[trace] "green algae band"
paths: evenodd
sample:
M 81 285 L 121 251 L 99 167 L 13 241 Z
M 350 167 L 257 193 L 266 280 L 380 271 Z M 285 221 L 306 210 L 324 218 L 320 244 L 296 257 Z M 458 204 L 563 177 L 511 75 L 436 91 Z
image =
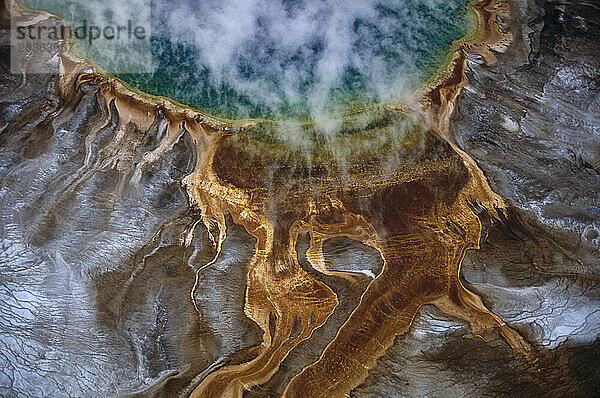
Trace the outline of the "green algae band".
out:
M 348 6 L 345 2 L 306 0 L 301 2 L 285 0 L 273 1 L 248 0 L 240 1 L 157 0 L 145 3 L 151 10 L 152 73 L 125 74 L 108 59 L 96 45 L 83 47 L 83 52 L 109 73 L 115 74 L 142 91 L 168 97 L 216 116 L 231 118 L 307 119 L 401 97 L 425 79 L 443 63 L 452 42 L 466 35 L 473 26 L 464 0 L 361 1 Z M 26 2 L 29 7 L 50 11 L 68 20 L 99 19 L 98 26 L 109 24 L 118 16 L 133 15 L 140 6 L 139 1 L 127 2 L 90 3 L 79 0 L 66 6 L 53 1 L 31 0 Z M 120 62 L 134 62 L 136 53 L 118 56 Z

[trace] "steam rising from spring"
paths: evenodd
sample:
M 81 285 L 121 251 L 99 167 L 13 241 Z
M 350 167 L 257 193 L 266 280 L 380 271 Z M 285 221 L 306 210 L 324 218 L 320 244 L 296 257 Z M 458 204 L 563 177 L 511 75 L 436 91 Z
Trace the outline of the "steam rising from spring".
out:
M 141 58 L 134 50 L 109 52 L 111 42 L 99 40 L 87 49 L 93 61 L 143 91 L 177 100 L 212 115 L 237 119 L 248 118 L 287 120 L 282 135 L 299 121 L 314 120 L 321 135 L 335 135 L 340 131 L 341 119 L 335 114 L 369 104 L 386 102 L 404 97 L 436 69 L 452 41 L 463 37 L 469 29 L 466 0 L 366 0 L 352 3 L 336 0 L 176 0 L 89 1 L 77 0 L 63 4 L 44 0 L 27 0 L 28 5 L 38 9 L 44 8 L 70 20 L 90 19 L 100 26 L 131 20 L 136 26 L 138 17 L 151 20 L 152 66 L 153 73 L 123 74 L 122 70 L 134 70 L 113 63 L 135 62 Z M 109 47 L 103 57 L 103 45 Z
M 369 103 L 386 101 L 403 96 L 418 83 L 432 57 L 447 48 L 451 41 L 460 38 L 466 31 L 465 18 L 457 18 L 457 13 L 465 12 L 465 0 L 410 0 L 399 2 L 384 0 L 370 0 L 351 3 L 333 0 L 276 1 L 258 0 L 216 0 L 202 1 L 191 0 L 165 1 L 156 1 L 155 16 L 158 22 L 153 30 L 160 38 L 159 53 L 178 59 L 175 66 L 166 61 L 159 68 L 176 87 L 188 86 L 191 90 L 179 98 L 202 108 L 214 108 L 234 117 L 308 117 L 315 119 L 325 114 Z M 182 57 L 190 59 L 181 67 Z

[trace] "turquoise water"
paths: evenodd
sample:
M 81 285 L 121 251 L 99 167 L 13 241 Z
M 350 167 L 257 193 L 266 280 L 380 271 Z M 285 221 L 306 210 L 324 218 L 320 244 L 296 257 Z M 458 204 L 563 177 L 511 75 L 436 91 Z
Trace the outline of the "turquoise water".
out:
M 155 0 L 146 4 L 150 9 L 151 21 L 152 73 L 121 73 L 111 63 L 115 57 L 103 57 L 98 47 L 83 49 L 84 54 L 103 67 L 142 91 L 171 98 L 214 115 L 229 118 L 308 119 L 376 102 L 385 102 L 406 95 L 443 63 L 452 42 L 466 35 L 472 28 L 472 21 L 464 0 L 365 1 L 349 3 L 330 1 L 261 1 L 257 0 L 231 1 Z M 32 8 L 44 9 L 67 19 L 81 19 L 93 12 L 106 17 L 114 14 L 135 15 L 135 10 L 121 11 L 129 6 L 121 2 L 93 8 L 67 6 L 62 2 L 33 0 L 25 2 Z M 135 59 L 137 54 L 120 54 L 119 63 Z

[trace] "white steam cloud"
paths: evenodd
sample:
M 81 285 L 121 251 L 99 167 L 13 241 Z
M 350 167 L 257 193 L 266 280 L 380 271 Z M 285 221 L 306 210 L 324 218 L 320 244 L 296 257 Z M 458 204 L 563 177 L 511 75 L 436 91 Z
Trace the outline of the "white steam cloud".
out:
M 131 47 L 143 43 L 130 40 L 122 48 L 113 40 L 97 40 L 90 46 L 91 58 L 112 72 L 153 72 L 170 76 L 165 94 L 158 86 L 156 93 L 171 96 L 201 108 L 230 107 L 238 117 L 246 117 L 257 113 L 276 117 L 288 114 L 307 114 L 317 121 L 348 103 L 380 102 L 404 96 L 419 80 L 423 73 L 423 60 L 456 39 L 456 27 L 463 22 L 456 15 L 465 8 L 467 0 L 365 0 L 352 2 L 336 0 L 75 0 L 60 2 L 53 0 L 25 0 L 32 7 L 54 10 L 67 19 L 80 20 L 84 18 L 101 27 L 128 23 L 141 24 L 159 45 L 153 62 L 147 62 L 141 55 L 148 54 L 147 47 Z
M 368 0 L 357 2 L 333 0 L 307 0 L 301 1 L 279 0 L 161 0 L 154 3 L 156 17 L 161 23 L 154 27 L 155 32 L 169 38 L 172 43 L 192 46 L 198 50 L 197 68 L 208 72 L 212 84 L 216 87 L 224 85 L 256 102 L 275 109 L 283 103 L 293 104 L 306 103 L 313 117 L 322 114 L 328 104 L 335 103 L 335 94 L 359 92 L 369 101 L 384 101 L 401 96 L 416 83 L 421 72 L 416 65 L 421 52 L 430 45 L 432 34 L 439 26 L 456 24 L 456 11 L 464 9 L 466 2 L 458 0 L 409 0 L 401 2 L 384 0 Z

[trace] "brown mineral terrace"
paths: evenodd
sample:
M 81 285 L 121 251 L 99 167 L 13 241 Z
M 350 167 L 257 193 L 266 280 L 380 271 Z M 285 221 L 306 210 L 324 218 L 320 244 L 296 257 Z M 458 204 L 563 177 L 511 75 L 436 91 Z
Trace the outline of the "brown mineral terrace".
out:
M 351 280 L 353 274 L 330 271 L 323 257 L 323 242 L 334 237 L 346 237 L 376 249 L 383 260 L 383 270 L 366 288 L 358 305 L 317 360 L 295 375 L 283 393 L 288 397 L 342 397 L 358 386 L 397 337 L 408 330 L 421 306 L 431 303 L 445 313 L 469 322 L 476 336 L 497 327 L 516 354 L 533 362 L 532 348 L 520 335 L 484 306 L 480 298 L 465 288 L 459 278 L 461 263 L 468 249 L 478 249 L 482 230 L 480 217 L 498 220 L 506 206 L 502 198 L 493 192 L 475 161 L 458 147 L 448 126 L 457 97 L 467 82 L 465 71 L 469 59 L 484 63 L 495 63 L 494 52 L 502 52 L 513 39 L 505 21 L 509 21 L 509 0 L 484 0 L 470 4 L 478 18 L 477 33 L 454 44 L 452 56 L 446 68 L 416 93 L 413 100 L 379 109 L 383 123 L 365 124 L 361 131 L 323 143 L 316 140 L 307 147 L 265 141 L 254 131 L 255 121 L 227 122 L 210 117 L 169 100 L 138 93 L 114 78 L 95 73 L 92 63 L 62 52 L 62 97 L 65 102 L 84 84 L 97 86 L 109 113 L 113 106 L 119 116 L 119 135 L 104 154 L 106 162 L 125 168 L 134 167 L 133 185 L 143 169 L 171 148 L 182 134 L 189 135 L 196 150 L 195 170 L 183 180 L 191 208 L 198 209 L 199 218 L 190 225 L 181 244 L 188 246 L 199 222 L 206 226 L 214 245 L 215 259 L 207 264 L 196 264 L 196 279 L 190 295 L 199 317 L 203 317 L 195 302 L 195 291 L 202 288 L 200 274 L 217 259 L 227 235 L 227 215 L 257 240 L 248 266 L 244 313 L 262 329 L 262 344 L 248 362 L 220 367 L 199 381 L 191 393 L 192 397 L 242 397 L 243 391 L 268 381 L 291 350 L 322 326 L 338 305 L 338 298 L 331 288 L 301 267 L 295 247 L 299 236 L 309 236 L 310 245 L 306 256 L 314 271 Z M 128 125 L 146 133 L 159 116 L 167 121 L 167 133 L 158 148 L 147 153 L 135 166 L 124 148 L 139 145 L 144 136 L 129 137 Z M 292 329 L 299 319 L 302 328 L 298 334 Z

